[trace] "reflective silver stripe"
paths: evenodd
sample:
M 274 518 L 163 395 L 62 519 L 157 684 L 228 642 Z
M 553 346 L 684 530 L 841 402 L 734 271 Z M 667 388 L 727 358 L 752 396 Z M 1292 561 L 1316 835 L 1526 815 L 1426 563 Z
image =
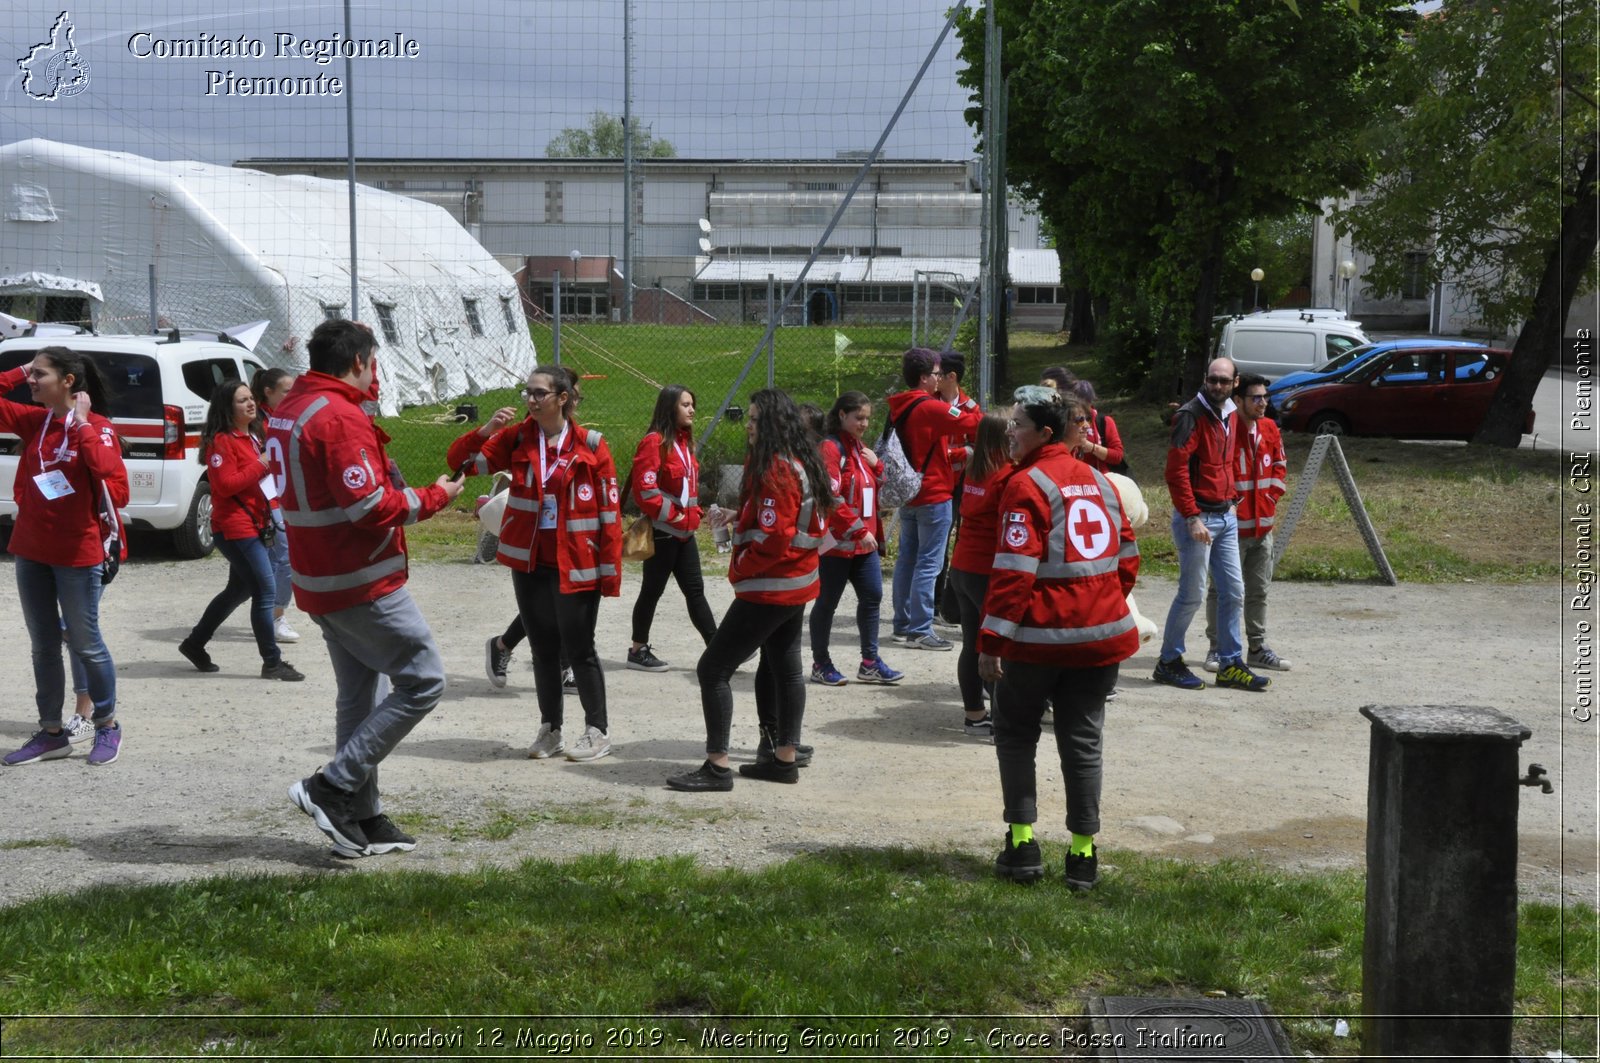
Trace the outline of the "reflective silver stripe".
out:
M 599 518 L 600 523 L 606 523 L 613 524 L 617 522 L 618 518 L 616 511 L 610 510 L 605 510 L 600 513 Z
M 1120 538 L 1120 530 L 1122 521 L 1120 497 L 1108 480 L 1098 470 L 1090 468 L 1100 489 L 1102 501 L 1109 514 L 1111 534 L 1114 539 Z
M 529 561 L 531 558 L 531 548 L 519 548 L 510 546 L 502 539 L 497 552 L 514 560 L 523 561 Z
M 1012 554 L 999 554 L 994 557 L 992 568 L 996 570 L 1004 570 L 1035 573 L 1039 570 L 1040 564 L 1039 559 L 1028 555 Z
M 591 429 L 587 431 L 586 440 L 588 447 L 591 451 L 596 451 L 602 439 L 601 432 Z
M 1116 555 L 1089 561 L 1063 562 L 1046 562 L 1038 565 L 1037 576 L 1043 579 L 1068 579 L 1083 578 L 1112 572 L 1117 569 L 1119 560 Z
M 536 513 L 540 510 L 540 504 L 537 500 L 513 495 L 507 499 L 507 509 Z
M 567 530 L 576 532 L 581 531 L 597 531 L 600 523 L 598 518 L 576 518 L 567 520 L 566 525 Z
M 288 469 L 294 488 L 294 499 L 301 509 L 293 511 L 284 506 L 286 524 L 293 526 L 318 526 L 324 522 L 302 524 L 290 518 L 292 514 L 299 513 L 310 514 L 316 512 L 307 508 L 307 497 L 300 455 L 302 431 L 311 418 L 329 405 L 329 401 L 325 396 L 315 399 L 298 417 L 290 431 L 289 448 L 287 459 Z
M 845 538 L 848 539 L 859 530 L 865 530 L 866 526 L 861 518 L 858 517 L 845 531 Z
M 825 537 L 817 537 L 802 533 L 796 533 L 791 540 L 791 545 L 806 549 L 819 549 L 825 540 Z
M 1272 527 L 1275 523 L 1275 515 L 1261 516 L 1255 523 L 1255 526 L 1262 527 Z
M 1233 487 L 1236 491 L 1243 492 L 1248 492 L 1254 490 L 1256 486 L 1256 482 L 1252 480 L 1234 481 Z
M 732 582 L 735 592 L 742 591 L 758 592 L 795 590 L 804 588 L 818 582 L 818 573 L 814 570 L 805 576 L 785 578 L 755 579 Z
M 652 500 L 663 496 L 658 488 L 648 488 L 643 491 L 637 493 L 637 498 L 641 500 Z
M 380 486 L 375 491 L 356 502 L 343 508 L 343 512 L 347 520 L 351 523 L 357 523 L 380 503 L 386 491 L 385 487 Z
M 1264 489 L 1272 487 L 1277 487 L 1286 490 L 1286 484 L 1284 480 L 1277 478 L 1271 478 L 1258 481 L 1258 486 Z
M 1257 525 L 1256 520 L 1241 520 L 1237 522 L 1237 527 L 1239 531 L 1253 530 Z
M 476 474 L 481 475 L 488 475 L 491 471 L 487 457 L 480 452 L 471 459 L 471 464 Z
M 1008 636 L 1012 641 L 1025 644 L 1066 645 L 1099 641 L 1136 629 L 1136 622 L 1130 614 L 1113 623 L 1081 628 L 1043 628 L 1016 626 L 1013 634 Z
M 1015 621 L 1008 620 L 992 615 L 985 615 L 980 626 L 981 630 L 988 630 L 1003 638 L 1010 638 L 1019 626 Z
M 1286 490 L 1286 484 L 1284 480 L 1276 478 L 1266 478 L 1268 479 L 1237 481 L 1233 485 L 1236 491 L 1246 492 L 1258 489 L 1264 490 L 1275 486 Z
M 387 549 L 394 538 L 396 533 L 396 528 L 389 528 L 377 547 L 368 554 L 369 561 L 377 557 Z
M 404 496 L 407 502 L 408 512 L 404 523 L 408 525 L 416 523 L 419 519 L 423 501 L 414 489 L 407 487 L 404 492 Z
M 1029 475 L 1050 505 L 1051 515 L 1051 524 L 1046 543 L 1046 562 L 1059 562 L 1064 560 L 1066 540 L 1066 509 L 1060 487 L 1036 466 L 1030 470 Z
M 349 573 L 318 577 L 306 575 L 297 571 L 291 571 L 292 581 L 295 586 L 312 593 L 325 593 L 358 588 L 379 580 L 383 577 L 406 570 L 406 559 L 404 555 L 398 555 Z
M 1140 556 L 1139 548 L 1136 540 L 1123 544 L 1118 554 L 1118 558 L 1121 559 Z
M 734 535 L 732 541 L 736 545 L 741 545 L 752 542 L 760 543 L 765 542 L 767 538 L 767 534 L 763 531 L 759 529 L 751 529 L 749 530 L 741 531 Z
M 286 526 L 305 528 L 310 527 L 323 527 L 349 523 L 344 510 L 338 507 L 321 510 L 292 510 L 285 507 L 282 511 Z
M 657 520 L 652 522 L 653 528 L 680 540 L 688 540 L 694 533 L 678 527 L 673 526 L 662 520 Z
M 597 579 L 617 574 L 615 566 L 607 564 L 602 564 L 595 568 L 577 569 L 568 571 L 568 579 L 572 582 L 591 582 Z

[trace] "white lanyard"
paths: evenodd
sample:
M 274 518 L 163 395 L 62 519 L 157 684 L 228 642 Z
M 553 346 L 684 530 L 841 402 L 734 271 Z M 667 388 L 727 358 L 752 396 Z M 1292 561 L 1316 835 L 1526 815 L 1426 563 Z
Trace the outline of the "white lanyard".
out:
M 674 439 L 673 448 L 683 465 L 685 470 L 680 496 L 680 505 L 684 508 L 688 508 L 688 499 L 694 491 L 695 469 L 691 454 Z
M 51 423 L 53 414 L 47 410 L 47 418 L 41 429 L 37 446 L 39 460 L 41 470 L 61 462 L 65 459 L 70 443 L 70 430 L 73 420 L 73 416 L 71 410 L 66 414 L 63 421 L 63 439 L 56 451 L 55 457 L 47 462 L 44 457 L 44 440 Z
M 564 425 L 554 444 L 558 459 L 554 465 L 548 464 L 546 437 L 542 427 L 539 430 L 540 480 L 542 487 L 546 484 L 551 473 L 560 467 L 559 457 L 570 428 L 570 421 Z

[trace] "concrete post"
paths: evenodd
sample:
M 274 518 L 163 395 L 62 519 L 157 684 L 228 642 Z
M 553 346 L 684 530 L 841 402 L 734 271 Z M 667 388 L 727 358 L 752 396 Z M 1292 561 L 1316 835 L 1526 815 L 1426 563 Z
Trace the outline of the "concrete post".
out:
M 1366 915 L 1363 967 L 1364 1057 L 1379 1060 L 1510 1057 L 1517 918 L 1516 866 L 1520 744 L 1532 735 L 1529 728 L 1493 709 L 1461 706 L 1371 706 L 1360 709 L 1372 721 L 1368 799 Z

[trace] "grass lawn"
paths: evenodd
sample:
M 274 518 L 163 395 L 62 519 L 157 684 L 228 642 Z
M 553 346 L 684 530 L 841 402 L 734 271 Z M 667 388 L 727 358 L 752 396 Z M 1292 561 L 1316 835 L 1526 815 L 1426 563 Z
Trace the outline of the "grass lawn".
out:
M 5 1023 L 6 1054 L 301 1055 L 317 1058 L 388 1054 L 375 1036 L 460 1031 L 465 1045 L 399 1055 L 534 1054 L 529 1037 L 567 1035 L 576 1055 L 771 1057 L 776 1047 L 712 1050 L 707 1035 L 787 1037 L 787 1054 L 891 1057 L 1041 1054 L 994 1044 L 991 1032 L 1046 1035 L 1059 1053 L 1062 1029 L 1085 1031 L 1082 1004 L 1090 994 L 1256 997 L 1282 1019 L 1297 1051 L 1349 1057 L 1360 1053 L 1362 883 L 1357 874 L 1296 875 L 1247 864 L 1194 865 L 1107 850 L 1101 888 L 1072 895 L 1055 879 L 1024 888 L 995 880 L 985 858 L 910 850 L 872 849 L 809 854 L 758 872 L 703 870 L 686 858 L 634 862 L 606 856 L 453 875 L 405 872 L 213 879 L 167 887 L 91 889 L 64 905 L 55 897 L 0 911 L 0 1013 L 35 1015 Z M 1517 975 L 1517 1047 L 1531 1055 L 1592 1045 L 1594 1022 L 1552 1017 L 1596 1012 L 1595 983 L 1567 972 L 1596 955 L 1594 912 L 1529 905 L 1523 908 Z M 873 1049 L 804 1047 L 804 1029 L 882 1038 Z M 1351 1037 L 1332 1036 L 1339 1017 L 1350 1020 Z M 162 1015 L 100 1020 L 89 1015 Z

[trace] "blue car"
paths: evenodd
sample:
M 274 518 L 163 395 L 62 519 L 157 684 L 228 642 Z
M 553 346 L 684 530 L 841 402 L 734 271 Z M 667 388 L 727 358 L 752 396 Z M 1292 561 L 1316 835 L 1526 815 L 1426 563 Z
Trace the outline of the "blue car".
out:
M 1480 348 L 1488 346 L 1480 342 L 1462 340 L 1421 337 L 1381 341 L 1353 348 L 1337 356 L 1315 370 L 1287 374 L 1268 386 L 1269 407 L 1275 410 L 1281 408 L 1282 402 L 1289 392 L 1311 385 L 1326 384 L 1342 378 L 1347 373 L 1367 363 L 1373 358 L 1398 350 L 1433 349 L 1468 347 Z

